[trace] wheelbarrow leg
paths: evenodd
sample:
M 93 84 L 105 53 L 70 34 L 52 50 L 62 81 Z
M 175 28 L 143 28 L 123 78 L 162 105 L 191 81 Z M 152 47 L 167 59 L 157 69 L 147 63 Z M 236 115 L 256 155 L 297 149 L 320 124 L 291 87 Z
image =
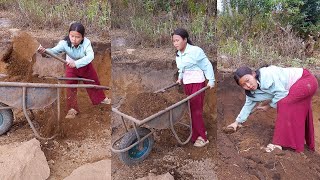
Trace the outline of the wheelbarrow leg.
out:
M 127 127 L 123 116 L 121 116 L 122 122 L 126 130 L 126 132 L 128 132 L 128 128 Z
M 57 88 L 57 122 L 58 120 L 57 125 L 57 129 L 59 133 L 60 131 L 60 120 L 61 114 L 60 99 L 60 88 Z
M 170 113 L 170 128 L 175 137 L 179 144 L 183 145 L 187 144 L 190 140 L 192 136 L 192 121 L 190 111 L 191 113 L 190 108 L 190 103 L 188 100 L 188 111 L 190 123 L 190 125 L 188 126 L 187 125 L 182 123 L 184 125 L 188 127 L 189 128 L 190 132 L 190 133 L 187 139 L 183 142 L 182 141 L 179 137 L 177 133 L 174 128 L 173 119 L 173 111 L 171 108 Z
M 38 139 L 45 140 L 49 140 L 54 138 L 54 136 L 55 138 L 57 134 L 56 134 L 53 136 L 49 138 L 45 138 L 41 137 L 35 128 L 32 122 L 27 113 L 26 104 L 26 89 L 28 88 L 24 87 L 21 87 L 23 88 L 22 101 L 23 99 L 22 105 L 23 103 L 23 112 L 29 124 L 35 135 Z

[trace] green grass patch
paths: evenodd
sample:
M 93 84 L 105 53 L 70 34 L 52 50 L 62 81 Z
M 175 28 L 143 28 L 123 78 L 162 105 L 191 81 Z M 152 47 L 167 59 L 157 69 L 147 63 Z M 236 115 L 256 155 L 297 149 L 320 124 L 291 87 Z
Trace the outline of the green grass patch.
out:
M 110 22 L 111 24 L 110 16 L 111 8 L 108 2 L 109 1 L 93 0 L 88 1 L 84 0 L 59 0 L 53 1 L 31 0 L 20 0 L 6 1 L 0 0 L 0 7 L 5 7 L 6 10 L 11 10 L 15 12 L 18 17 L 15 21 L 17 26 L 38 29 L 50 29 L 54 28 L 59 29 L 67 29 L 71 22 L 77 21 L 83 23 L 89 33 L 104 33 L 110 29 Z

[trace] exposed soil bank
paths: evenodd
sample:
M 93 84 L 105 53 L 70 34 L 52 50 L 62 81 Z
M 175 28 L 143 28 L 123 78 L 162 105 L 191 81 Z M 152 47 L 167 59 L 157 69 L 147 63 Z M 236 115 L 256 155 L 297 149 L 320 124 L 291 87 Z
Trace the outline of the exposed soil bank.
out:
M 278 151 L 274 151 L 270 153 L 266 153 L 262 148 L 267 146 L 272 141 L 276 112 L 274 109 L 267 112 L 257 112 L 251 115 L 248 120 L 244 123 L 244 127 L 232 134 L 223 134 L 222 128 L 233 122 L 240 111 L 245 100 L 245 96 L 243 90 L 238 87 L 230 73 L 219 73 L 218 106 L 218 138 L 217 142 L 218 152 L 218 178 L 221 179 L 320 179 L 320 173 L 320 124 L 319 120 L 320 92 L 315 95 L 312 102 L 313 106 L 314 122 L 316 137 L 316 148 L 317 152 L 312 152 L 306 149 L 303 153 L 297 153 L 288 150 Z
M 73 170 L 86 163 L 92 163 L 103 159 L 107 159 L 111 158 L 110 147 L 111 134 L 110 129 L 110 105 L 101 105 L 93 106 L 87 94 L 85 89 L 78 89 L 78 102 L 80 110 L 80 114 L 74 119 L 64 119 L 67 110 L 65 107 L 65 88 L 61 94 L 61 117 L 59 136 L 53 140 L 49 141 L 42 141 L 41 146 L 46 156 L 51 172 L 49 179 L 62 179 L 70 174 Z M 12 64 L 18 64 L 15 60 L 19 60 L 19 65 L 21 65 L 21 61 L 9 51 L 7 61 L 1 61 L 1 74 L 6 74 L 7 76 L 1 80 L 16 82 L 28 82 L 57 83 L 56 80 L 43 78 L 48 76 L 55 77 L 59 77 L 64 75 L 64 65 L 58 61 L 51 58 L 44 58 L 37 54 L 33 57 L 32 62 L 24 61 L 28 68 L 20 67 L 14 70 L 25 69 L 27 73 L 19 71 L 7 71 Z M 110 43 L 92 40 L 93 47 L 95 54 L 95 58 L 93 61 L 94 66 L 98 74 L 101 84 L 109 87 L 111 76 L 111 64 Z M 35 110 L 31 113 L 34 124 L 42 136 L 48 137 L 57 132 L 56 119 L 57 119 L 56 102 L 43 109 Z M 33 138 L 33 133 L 20 109 L 14 109 L 15 118 L 13 126 L 6 134 L 0 136 L 0 145 L 25 141 Z M 63 38 L 63 32 L 58 36 L 54 33 L 38 31 L 40 32 L 28 32 L 33 36 L 45 47 L 53 47 L 59 40 Z M 6 36 L 1 36 L 7 39 L 1 39 L 0 49 L 5 49 L 10 48 L 11 39 Z M 2 30 L 4 34 L 10 34 L 9 32 Z M 110 92 L 106 91 L 106 95 L 110 96 Z M 24 58 L 25 53 L 20 56 Z
M 150 155 L 142 162 L 133 166 L 128 166 L 121 162 L 116 154 L 112 154 L 112 173 L 113 179 L 134 179 L 146 176 L 150 173 L 158 175 L 169 172 L 177 179 L 216 179 L 215 169 L 216 137 L 216 130 L 215 112 L 216 105 L 215 103 L 216 93 L 215 89 L 206 91 L 206 97 L 204 117 L 205 123 L 208 133 L 209 144 L 202 148 L 195 148 L 191 142 L 181 147 L 169 129 L 157 130 L 154 135 L 155 143 Z M 177 67 L 172 63 L 174 56 L 172 49 L 136 49 L 132 54 L 128 54 L 125 48 L 116 48 L 112 51 L 113 61 L 112 65 L 113 73 L 113 97 L 115 100 L 115 106 L 119 106 L 129 98 L 133 96 L 138 97 L 137 94 L 148 94 L 162 88 L 175 82 L 176 78 L 174 76 Z M 112 112 L 112 136 L 113 140 L 124 134 L 125 130 L 121 122 L 121 118 Z M 137 108 L 143 111 L 146 106 L 140 104 Z M 178 98 L 174 100 L 178 103 Z

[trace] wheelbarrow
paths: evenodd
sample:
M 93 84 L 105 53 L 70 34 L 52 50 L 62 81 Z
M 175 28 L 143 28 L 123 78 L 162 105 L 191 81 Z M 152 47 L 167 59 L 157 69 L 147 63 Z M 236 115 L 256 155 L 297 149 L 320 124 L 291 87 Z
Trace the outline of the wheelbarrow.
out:
M 118 107 L 112 107 L 112 112 L 116 113 L 116 114 L 121 116 L 122 124 L 124 125 L 126 132 L 112 143 L 111 150 L 114 152 L 119 154 L 119 157 L 122 162 L 128 165 L 133 165 L 143 161 L 150 153 L 154 144 L 153 133 L 158 129 L 165 129 L 170 128 L 175 138 L 180 145 L 185 145 L 190 141 L 192 134 L 192 124 L 190 106 L 190 99 L 198 95 L 209 88 L 205 87 L 195 93 L 172 105 L 142 120 L 137 119 L 118 110 Z M 189 135 L 184 141 L 180 138 L 177 132 L 173 126 L 178 123 L 188 128 Z M 177 85 L 179 85 L 176 83 L 161 89 L 154 93 L 163 92 Z M 188 115 L 189 123 L 180 122 L 183 116 L 187 111 Z M 125 121 L 126 120 L 132 123 L 133 128 L 129 129 Z
M 58 78 L 58 84 L 34 83 L 8 82 L 0 82 L 0 135 L 5 133 L 9 130 L 13 123 L 13 113 L 12 109 L 15 108 L 22 109 L 25 116 L 35 136 L 39 139 L 44 140 L 48 140 L 52 139 L 58 135 L 56 133 L 51 137 L 47 138 L 40 136 L 40 135 L 33 124 L 26 110 L 41 109 L 57 101 L 57 129 L 59 129 L 60 113 L 60 88 L 91 88 L 108 90 L 109 88 L 105 86 L 96 85 L 88 84 L 60 84 L 59 80 L 74 80 L 83 81 L 94 82 L 93 80 L 81 78 L 68 78 L 62 77 Z

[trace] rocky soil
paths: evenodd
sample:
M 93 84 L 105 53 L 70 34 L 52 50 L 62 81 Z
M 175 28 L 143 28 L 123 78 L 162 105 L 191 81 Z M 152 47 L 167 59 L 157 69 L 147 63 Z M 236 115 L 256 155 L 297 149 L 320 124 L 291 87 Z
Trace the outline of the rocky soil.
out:
M 61 93 L 61 120 L 59 123 L 60 130 L 56 122 L 57 116 L 56 103 L 54 103 L 42 108 L 33 110 L 29 112 L 35 126 L 42 136 L 48 137 L 58 132 L 58 136 L 52 140 L 40 142 L 41 148 L 44 153 L 50 168 L 50 174 L 49 179 L 62 179 L 68 176 L 77 168 L 87 163 L 93 163 L 111 158 L 110 145 L 111 140 L 110 121 L 110 105 L 101 105 L 93 106 L 84 88 L 78 90 L 78 101 L 80 109 L 80 114 L 74 119 L 63 119 L 67 111 L 65 107 L 65 88 Z M 1 81 L 22 82 L 58 83 L 53 77 L 59 77 L 64 75 L 64 64 L 51 58 L 44 58 L 38 54 L 32 57 L 31 61 L 25 61 L 14 55 L 12 49 L 13 45 L 12 28 L 13 28 L 9 21 L 12 14 L 0 12 L 0 20 L 6 23 L 0 23 L 2 26 L 0 32 L 0 46 L 1 52 L 7 52 L 1 55 L 0 68 L 2 76 Z M 110 43 L 107 37 L 101 37 L 87 36 L 92 42 L 95 54 L 95 58 L 93 63 L 102 85 L 109 86 L 111 77 L 111 64 Z M 33 138 L 34 135 L 21 110 L 22 109 L 14 109 L 14 115 L 15 117 L 13 125 L 9 131 L 0 137 L 0 146 L 27 141 Z M 64 37 L 65 32 L 52 32 L 41 30 L 27 30 L 25 31 L 33 37 L 45 47 L 53 47 L 58 41 Z M 31 53 L 27 51 L 20 57 L 31 57 L 25 53 Z M 14 70 L 20 69 L 22 71 L 11 71 L 9 67 L 15 67 Z M 28 66 L 25 68 L 20 68 L 24 63 Z M 110 96 L 110 92 L 106 91 L 106 95 Z M 28 48 L 28 43 L 24 45 Z M 21 55 L 24 51 L 19 51 Z M 3 93 L 2 96 L 7 96 Z M 14 52 L 18 50 L 14 49 Z M 18 64 L 19 68 L 16 68 Z

